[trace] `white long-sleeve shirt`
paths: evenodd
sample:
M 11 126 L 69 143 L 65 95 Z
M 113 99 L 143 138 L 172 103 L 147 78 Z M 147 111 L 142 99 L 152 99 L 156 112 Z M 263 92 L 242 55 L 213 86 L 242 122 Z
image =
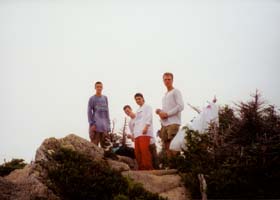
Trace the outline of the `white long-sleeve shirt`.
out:
M 134 138 L 134 132 L 133 134 L 134 130 L 135 122 L 135 118 L 134 118 L 130 120 L 128 124 L 129 130 L 130 130 L 130 134 L 132 134 Z M 154 134 L 153 134 L 152 138 L 151 136 L 150 144 L 154 144 L 156 141 Z
M 180 91 L 179 90 L 174 88 L 166 93 L 165 94 L 162 100 L 162 111 L 167 113 L 168 117 L 167 119 L 161 120 L 163 126 L 167 126 L 172 124 L 176 124 L 181 125 L 181 112 L 182 112 L 184 108 L 184 104 L 182 96 Z
M 128 124 L 129 129 L 131 134 L 133 135 L 134 133 L 133 134 L 134 130 L 135 122 L 135 118 L 134 118 L 130 120 Z
M 145 104 L 144 104 L 137 110 L 136 115 L 134 122 L 134 126 L 133 133 L 135 138 L 139 137 L 140 136 L 148 136 L 153 137 L 153 112 L 151 107 Z M 146 125 L 149 125 L 148 129 L 147 134 L 143 135 L 143 130 Z

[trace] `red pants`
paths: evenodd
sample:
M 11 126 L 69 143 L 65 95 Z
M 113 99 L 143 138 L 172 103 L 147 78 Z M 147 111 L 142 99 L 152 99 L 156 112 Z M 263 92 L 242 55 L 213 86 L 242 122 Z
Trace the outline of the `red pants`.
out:
M 153 168 L 152 164 L 152 160 L 151 153 L 149 149 L 150 141 L 150 136 L 140 136 L 135 139 L 135 155 L 139 170 L 152 170 Z

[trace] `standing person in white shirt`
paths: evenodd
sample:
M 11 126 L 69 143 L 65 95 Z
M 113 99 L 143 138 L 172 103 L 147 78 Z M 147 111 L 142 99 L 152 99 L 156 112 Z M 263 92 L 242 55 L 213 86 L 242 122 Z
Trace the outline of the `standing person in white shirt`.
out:
M 136 115 L 133 111 L 130 105 L 125 105 L 123 108 L 124 111 L 126 115 L 130 117 L 130 121 L 129 121 L 128 125 L 130 132 L 131 133 L 127 135 L 129 139 L 130 138 L 134 143 L 134 131 L 135 119 Z M 158 159 L 155 141 L 155 139 L 154 135 L 150 138 L 150 142 L 149 149 L 151 153 L 152 159 L 152 164 L 154 169 L 158 169 Z
M 156 109 L 156 114 L 158 114 L 161 120 L 162 127 L 160 133 L 160 137 L 163 143 L 163 149 L 166 153 L 168 158 L 170 158 L 173 154 L 173 153 L 169 148 L 171 140 L 173 139 L 179 130 L 181 123 L 181 112 L 182 112 L 184 108 L 184 104 L 182 96 L 180 91 L 177 89 L 173 87 L 173 74 L 167 72 L 163 74 L 163 81 L 167 89 L 167 91 L 164 95 L 162 99 L 162 109 Z
M 153 139 L 153 126 L 152 109 L 149 105 L 145 104 L 144 96 L 140 93 L 136 93 L 134 97 L 137 104 L 140 106 L 136 113 L 133 132 L 135 140 L 135 155 L 137 162 L 139 171 L 140 170 L 151 170 L 153 169 L 152 160 L 152 156 L 149 147 L 151 140 L 152 137 Z

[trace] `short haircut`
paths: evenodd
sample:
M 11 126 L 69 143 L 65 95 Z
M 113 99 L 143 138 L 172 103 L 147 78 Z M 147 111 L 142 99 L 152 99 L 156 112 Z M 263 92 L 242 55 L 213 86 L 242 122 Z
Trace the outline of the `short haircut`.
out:
M 173 80 L 173 73 L 169 72 L 165 72 L 163 75 L 163 77 L 166 76 L 171 76 Z
M 126 110 L 128 108 L 132 110 L 131 106 L 129 105 L 125 105 L 123 108 L 123 110 Z
M 102 84 L 102 82 L 98 81 L 96 83 L 95 81 L 95 86 L 99 84 L 103 85 Z
M 143 98 L 144 100 L 143 94 L 141 93 L 136 93 L 134 96 L 134 98 L 139 97 Z

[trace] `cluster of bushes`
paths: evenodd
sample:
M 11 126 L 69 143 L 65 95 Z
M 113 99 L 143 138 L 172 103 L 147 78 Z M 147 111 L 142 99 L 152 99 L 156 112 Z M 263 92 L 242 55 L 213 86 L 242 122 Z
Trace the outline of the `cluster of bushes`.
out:
M 80 199 L 89 200 L 99 199 L 106 200 L 145 200 L 158 200 L 163 199 L 158 194 L 154 194 L 147 191 L 140 184 L 136 184 L 131 180 L 122 176 L 119 172 L 112 170 L 105 161 L 94 161 L 83 155 L 69 149 L 62 148 L 52 154 L 52 161 L 47 163 L 48 177 L 49 177 L 48 186 L 52 191 L 64 200 Z
M 207 183 L 207 194 L 209 198 L 280 198 L 280 192 L 279 188 L 280 182 L 280 117 L 279 113 L 274 106 L 266 105 L 260 100 L 260 96 L 257 92 L 250 102 L 236 104 L 237 109 L 233 109 L 228 106 L 219 109 L 219 127 L 211 126 L 206 134 L 201 134 L 186 127 L 186 137 L 187 149 L 182 156 L 174 157 L 169 163 L 170 167 L 177 168 L 181 173 L 186 186 L 191 192 L 193 197 L 196 198 L 200 196 L 199 182 L 197 176 L 200 173 L 205 175 Z
M 9 174 L 13 171 L 17 169 L 21 169 L 25 167 L 27 165 L 25 164 L 23 159 L 12 159 L 11 161 L 7 162 L 3 163 L 5 164 L 0 165 L 0 176 L 5 176 Z

